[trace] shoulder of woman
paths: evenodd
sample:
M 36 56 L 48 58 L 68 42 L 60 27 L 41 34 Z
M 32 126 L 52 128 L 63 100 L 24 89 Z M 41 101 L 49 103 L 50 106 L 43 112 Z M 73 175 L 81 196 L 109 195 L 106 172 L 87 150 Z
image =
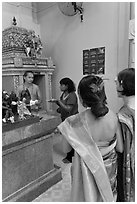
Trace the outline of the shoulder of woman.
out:
M 69 95 L 69 97 L 75 97 L 76 99 L 77 96 L 75 92 L 70 92 Z
M 34 84 L 33 83 L 33 87 L 36 89 L 39 89 L 38 85 Z
M 33 87 L 38 87 L 38 84 L 37 86 L 34 82 L 33 85 L 32 83 Z
M 117 113 L 115 113 L 111 110 L 109 108 L 109 111 L 107 115 L 109 116 L 107 117 L 111 119 L 109 120 L 112 120 L 116 122 L 118 121 Z
M 126 122 L 131 120 L 132 121 L 136 120 L 135 119 L 135 112 L 132 112 L 128 107 L 124 106 L 119 110 L 118 115 L 118 117 L 120 121 L 126 121 Z
M 70 93 L 73 95 L 76 95 L 76 92 L 74 91 Z

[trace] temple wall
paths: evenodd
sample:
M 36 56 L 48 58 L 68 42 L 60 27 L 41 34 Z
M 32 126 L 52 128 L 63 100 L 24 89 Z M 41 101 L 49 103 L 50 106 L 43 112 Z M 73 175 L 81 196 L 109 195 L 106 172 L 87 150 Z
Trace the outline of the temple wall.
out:
M 123 69 L 128 67 L 128 55 L 129 47 L 128 32 L 129 26 L 130 4 L 129 2 L 84 2 L 83 5 L 84 10 L 83 17 L 83 22 L 81 23 L 79 15 L 71 16 L 66 16 L 61 13 L 57 5 L 47 8 L 49 9 L 42 10 L 44 2 L 40 3 L 42 11 L 38 13 L 38 21 L 40 25 L 41 32 L 41 36 L 44 42 L 47 42 L 43 45 L 45 46 L 47 56 L 51 56 L 53 60 L 56 65 L 55 73 L 53 77 L 54 81 L 54 95 L 58 98 L 60 94 L 59 86 L 59 82 L 61 78 L 68 76 L 78 85 L 79 80 L 83 77 L 83 49 L 89 49 L 104 46 L 106 47 L 105 66 L 106 72 L 104 77 L 110 79 L 105 81 L 106 91 L 108 99 L 109 106 L 115 111 L 117 111 L 121 105 L 121 100 L 117 98 L 116 88 L 114 81 L 115 77 L 119 71 Z

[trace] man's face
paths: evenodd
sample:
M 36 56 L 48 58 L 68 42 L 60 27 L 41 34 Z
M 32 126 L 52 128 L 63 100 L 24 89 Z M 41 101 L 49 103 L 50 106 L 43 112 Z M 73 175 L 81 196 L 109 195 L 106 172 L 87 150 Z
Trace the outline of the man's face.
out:
M 34 76 L 32 73 L 28 73 L 26 77 L 24 77 L 25 81 L 26 82 L 30 84 L 33 82 Z

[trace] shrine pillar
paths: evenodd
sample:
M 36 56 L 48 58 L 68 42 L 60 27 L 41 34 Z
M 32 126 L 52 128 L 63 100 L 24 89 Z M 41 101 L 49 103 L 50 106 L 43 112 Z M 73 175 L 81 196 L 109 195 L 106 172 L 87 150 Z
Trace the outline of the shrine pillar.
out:
M 129 29 L 129 67 L 134 68 L 135 68 L 135 2 L 131 2 L 130 5 L 130 14 Z

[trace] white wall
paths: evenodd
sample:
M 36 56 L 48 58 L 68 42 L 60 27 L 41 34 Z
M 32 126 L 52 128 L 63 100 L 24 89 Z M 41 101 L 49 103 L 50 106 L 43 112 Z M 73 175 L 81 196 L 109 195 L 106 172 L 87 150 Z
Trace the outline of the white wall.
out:
M 37 22 L 37 16 L 35 11 L 36 9 L 34 4 L 31 3 L 33 2 L 2 2 L 2 30 L 11 26 L 12 24 L 13 17 L 15 16 L 17 24 L 17 26 L 25 28 L 30 30 L 34 30 L 37 36 L 39 34 L 40 36 L 40 26 Z
M 121 104 L 117 97 L 115 86 L 114 79 L 117 73 L 121 70 L 128 67 L 128 32 L 129 10 L 129 3 L 107 2 L 83 2 L 84 12 L 84 20 L 81 24 L 80 20 L 80 16 L 78 15 L 71 17 L 63 15 L 58 9 L 57 4 L 43 11 L 38 13 L 38 21 L 40 24 L 41 32 L 41 36 L 44 42 L 45 54 L 47 57 L 51 56 L 53 59 L 56 66 L 56 70 L 53 77 L 54 85 L 55 89 L 53 89 L 55 97 L 59 97 L 60 93 L 59 88 L 59 80 L 63 77 L 70 77 L 77 84 L 83 76 L 83 49 L 90 49 L 96 47 L 105 46 L 106 50 L 106 61 L 105 65 L 106 73 L 105 77 L 110 79 L 104 83 L 106 83 L 106 89 L 108 100 L 109 106 L 116 112 Z

